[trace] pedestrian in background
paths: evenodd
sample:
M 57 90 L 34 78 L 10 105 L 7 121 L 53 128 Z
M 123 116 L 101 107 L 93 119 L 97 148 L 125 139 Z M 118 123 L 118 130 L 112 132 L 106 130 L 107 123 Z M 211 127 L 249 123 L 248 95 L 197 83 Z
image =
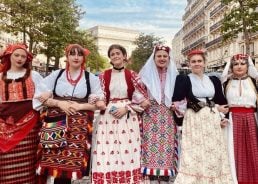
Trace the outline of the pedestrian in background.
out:
M 39 113 L 32 109 L 39 109 L 41 103 L 37 99 L 33 98 L 39 94 L 40 90 L 45 91 L 48 89 L 42 83 L 43 78 L 36 72 L 31 70 L 30 66 L 33 58 L 32 54 L 28 51 L 26 45 L 22 44 L 13 44 L 8 45 L 0 57 L 1 61 L 0 76 L 0 183 L 2 184 L 25 183 L 36 184 L 36 155 L 38 143 L 38 133 L 41 125 L 39 122 Z
M 141 105 L 145 110 L 142 116 L 143 120 L 142 127 L 142 143 L 141 166 L 141 172 L 145 175 L 144 182 L 159 183 L 166 183 L 177 174 L 178 160 L 178 140 L 177 127 L 173 118 L 172 109 L 172 98 L 174 90 L 175 80 L 178 73 L 175 65 L 172 59 L 172 52 L 170 48 L 162 45 L 159 45 L 154 48 L 153 52 L 139 73 L 141 78 L 147 89 L 150 100 L 149 103 L 143 104 Z
M 127 53 L 125 47 L 115 44 L 109 47 L 108 54 L 113 68 L 105 71 L 100 75 L 101 84 L 105 94 L 105 99 L 107 107 L 105 111 L 102 111 L 96 123 L 96 128 L 93 133 L 95 142 L 94 141 L 92 154 L 93 158 L 92 167 L 92 183 L 140 183 L 141 179 L 140 164 L 140 118 L 137 112 L 144 110 L 138 105 L 147 102 L 147 94 L 144 87 L 136 73 L 125 68 L 125 65 L 127 61 Z
M 257 77 L 257 72 L 253 64 L 251 59 L 248 55 L 240 54 L 235 54 L 231 59 L 226 65 L 222 75 L 222 80 L 225 92 L 229 107 L 229 126 L 227 127 L 228 143 L 230 158 L 231 170 L 236 184 L 238 180 L 238 184 L 245 183 L 258 183 L 258 138 L 257 119 L 256 115 L 257 109 L 257 89 L 255 77 Z
M 223 134 L 221 126 L 226 126 L 227 121 L 225 119 L 223 113 L 227 113 L 228 109 L 226 106 L 227 102 L 223 94 L 220 80 L 214 76 L 209 77 L 204 74 L 205 62 L 204 52 L 199 50 L 193 50 L 188 54 L 189 66 L 192 72 L 186 76 L 180 75 L 177 77 L 173 99 L 173 102 L 181 101 L 185 99 L 187 100 L 187 108 L 183 118 L 181 151 L 179 172 L 174 183 L 177 184 L 189 184 L 193 183 L 198 184 L 229 184 L 233 183 L 229 165 L 228 154 L 226 147 L 226 143 Z
M 45 132 L 46 136 L 50 139 L 54 139 L 58 136 L 66 135 L 63 142 L 59 144 L 51 144 L 46 142 L 50 140 L 44 140 L 40 143 L 41 147 L 39 150 L 39 159 L 37 173 L 44 176 L 48 175 L 47 183 L 61 183 L 59 184 L 71 183 L 71 180 L 76 180 L 90 175 L 91 144 L 92 140 L 92 133 L 93 111 L 98 108 L 103 110 L 105 106 L 103 99 L 103 94 L 98 77 L 93 74 L 86 71 L 85 69 L 86 57 L 89 53 L 88 50 L 77 44 L 71 44 L 66 47 L 65 53 L 67 58 L 66 68 L 55 71 L 45 78 L 44 81 L 53 93 L 53 98 L 45 98 L 45 95 L 40 96 L 39 98 L 43 104 L 48 107 L 47 112 L 47 116 L 43 119 L 52 121 L 50 121 L 53 132 L 48 134 Z M 67 130 L 62 131 L 62 135 L 58 132 L 54 132 L 54 128 L 64 122 Z M 43 123 L 43 128 L 48 128 L 48 122 L 45 127 Z M 41 138 L 45 138 L 45 136 L 41 136 Z

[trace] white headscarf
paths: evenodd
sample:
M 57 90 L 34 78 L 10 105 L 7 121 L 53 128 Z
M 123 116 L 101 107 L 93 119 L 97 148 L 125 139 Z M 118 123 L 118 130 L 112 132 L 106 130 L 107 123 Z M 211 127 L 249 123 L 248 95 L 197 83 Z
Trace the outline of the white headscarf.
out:
M 161 85 L 158 72 L 154 59 L 155 48 L 154 48 L 152 53 L 143 67 L 140 71 L 139 74 L 143 83 L 147 86 L 148 90 L 151 94 L 151 96 L 159 103 L 157 104 L 161 104 L 162 97 L 161 92 Z M 174 63 L 172 59 L 171 49 L 169 49 L 169 54 L 170 60 L 167 69 L 165 87 L 164 91 L 165 95 L 165 106 L 170 107 L 172 103 L 172 98 L 174 90 L 175 83 L 176 77 L 178 74 L 178 72 Z
M 232 77 L 233 74 L 231 69 L 230 67 L 232 60 L 231 60 L 229 61 L 228 61 L 225 67 L 221 76 L 221 82 L 223 83 L 227 81 L 230 77 Z M 255 79 L 257 79 L 258 77 L 258 72 L 254 65 L 250 56 L 248 56 L 248 72 L 247 74 L 251 77 Z

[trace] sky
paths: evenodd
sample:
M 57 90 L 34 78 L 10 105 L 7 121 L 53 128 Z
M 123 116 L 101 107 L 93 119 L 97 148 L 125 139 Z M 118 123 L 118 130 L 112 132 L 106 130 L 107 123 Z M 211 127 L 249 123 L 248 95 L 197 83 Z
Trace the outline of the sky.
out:
M 165 43 L 171 45 L 172 37 L 178 32 L 182 26 L 182 16 L 188 0 L 77 0 L 77 3 L 81 5 L 84 12 L 86 12 L 80 22 L 80 27 L 83 29 L 87 29 L 95 26 L 100 25 L 137 30 L 145 34 L 152 34 L 163 39 Z

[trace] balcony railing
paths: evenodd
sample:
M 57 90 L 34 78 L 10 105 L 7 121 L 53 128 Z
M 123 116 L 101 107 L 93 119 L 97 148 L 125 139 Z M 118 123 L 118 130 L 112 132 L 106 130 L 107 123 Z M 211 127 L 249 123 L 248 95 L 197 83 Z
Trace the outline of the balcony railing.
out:
M 217 13 L 222 10 L 225 6 L 225 4 L 220 4 L 219 6 L 214 9 L 214 10 L 210 12 L 210 17 L 212 17 Z
M 183 41 L 185 39 L 197 31 L 201 28 L 204 27 L 204 20 L 202 23 L 197 26 L 183 37 Z
M 187 51 L 192 49 L 206 42 L 207 38 L 207 36 L 204 36 L 202 37 L 193 43 L 191 45 L 187 46 L 181 50 L 181 53 L 186 53 Z
M 198 11 L 189 21 L 188 20 L 186 24 L 188 24 L 194 20 L 199 16 L 204 13 L 205 7 L 204 7 Z
M 183 20 L 185 20 L 190 14 L 191 13 L 189 9 L 188 12 L 187 10 L 183 16 Z
M 190 47 L 188 46 L 184 48 L 181 50 L 181 53 L 184 53 L 189 50 Z
M 213 32 L 214 31 L 221 26 L 222 22 L 222 20 L 219 21 L 211 26 L 210 28 L 210 32 Z
M 219 37 L 209 42 L 205 45 L 206 47 L 207 48 L 208 48 L 213 45 L 217 44 L 221 42 L 223 37 L 221 36 L 219 36 Z
M 206 5 L 206 7 L 207 7 L 215 0 L 209 0 Z
M 190 49 L 191 49 L 198 46 L 199 45 L 206 42 L 207 36 L 203 36 L 203 37 L 199 39 L 190 45 Z

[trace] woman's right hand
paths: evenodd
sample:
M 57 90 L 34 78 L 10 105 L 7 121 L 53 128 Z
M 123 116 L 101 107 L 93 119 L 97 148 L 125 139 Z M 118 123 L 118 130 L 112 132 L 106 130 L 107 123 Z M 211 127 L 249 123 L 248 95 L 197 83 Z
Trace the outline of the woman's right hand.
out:
M 52 95 L 52 93 L 50 92 L 43 92 L 45 93 L 41 93 L 41 95 L 35 98 L 37 99 L 42 103 L 46 102 L 48 98 L 49 99 Z
M 141 103 L 140 104 L 140 108 L 141 106 L 144 110 L 150 107 L 151 103 L 149 100 L 145 100 Z

